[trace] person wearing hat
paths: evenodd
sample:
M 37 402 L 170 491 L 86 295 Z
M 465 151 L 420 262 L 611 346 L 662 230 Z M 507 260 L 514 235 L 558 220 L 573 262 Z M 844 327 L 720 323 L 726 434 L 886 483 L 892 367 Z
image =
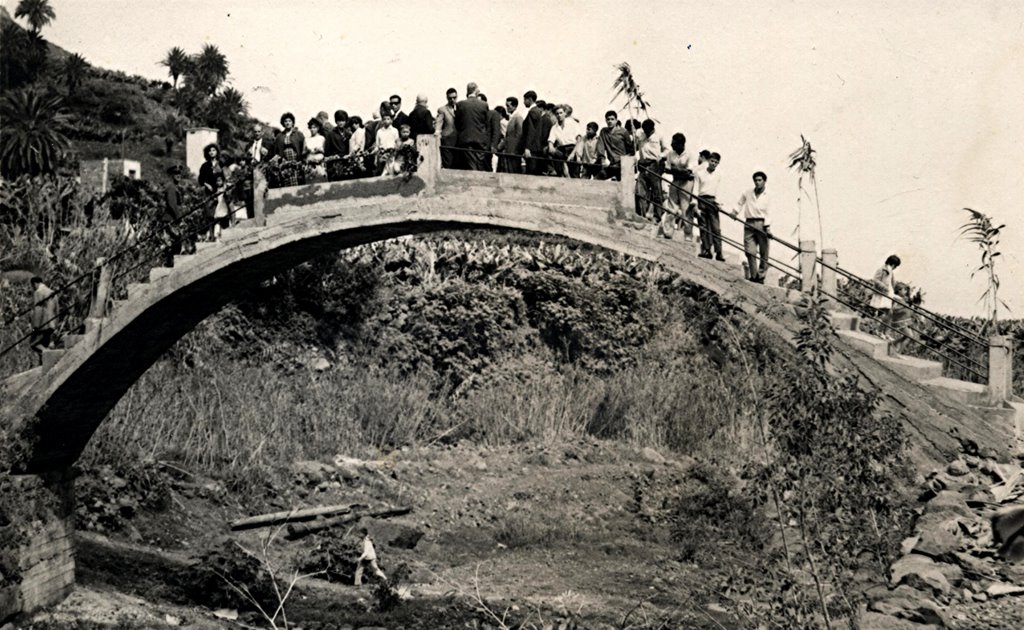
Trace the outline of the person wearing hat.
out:
M 183 252 L 180 223 L 185 214 L 182 204 L 182 195 L 180 184 L 183 170 L 180 164 L 174 164 L 166 169 L 169 179 L 163 189 L 164 207 L 161 219 L 164 229 L 164 238 L 166 246 L 164 252 L 164 264 L 169 267 L 173 265 L 173 256 Z

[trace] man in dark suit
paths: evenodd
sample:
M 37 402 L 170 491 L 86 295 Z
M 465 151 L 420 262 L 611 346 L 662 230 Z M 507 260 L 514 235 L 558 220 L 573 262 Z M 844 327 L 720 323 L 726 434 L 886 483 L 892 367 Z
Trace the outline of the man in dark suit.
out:
M 535 105 L 529 111 L 523 123 L 523 129 L 520 141 L 520 151 L 526 159 L 526 173 L 534 175 L 544 175 L 549 163 L 544 157 L 552 124 L 550 118 L 546 115 L 545 102 L 537 100 Z
M 493 170 L 493 152 L 497 151 L 502 138 L 501 123 L 502 118 L 500 113 L 494 109 L 489 109 L 488 114 L 487 123 L 489 131 L 488 152 L 485 158 L 484 170 L 489 172 Z M 487 103 L 487 97 L 483 94 L 479 94 L 479 99 Z
M 435 121 L 433 116 L 427 106 L 428 101 L 427 96 L 420 93 L 417 97 L 417 103 L 415 107 L 409 115 L 407 124 L 410 126 L 411 138 L 415 140 L 419 135 L 428 134 L 433 134 L 435 129 Z
M 401 111 L 402 100 L 399 95 L 392 95 L 389 99 L 390 105 L 393 115 L 393 124 L 394 128 L 399 129 L 404 124 L 408 124 L 408 115 Z
M 486 170 L 488 150 L 490 146 L 491 134 L 489 123 L 489 108 L 486 102 L 478 99 L 478 86 L 474 83 L 468 83 L 467 88 L 467 98 L 459 102 L 456 107 L 455 118 L 455 126 L 457 134 L 457 147 L 465 150 L 460 152 L 460 166 L 465 169 L 481 171 Z

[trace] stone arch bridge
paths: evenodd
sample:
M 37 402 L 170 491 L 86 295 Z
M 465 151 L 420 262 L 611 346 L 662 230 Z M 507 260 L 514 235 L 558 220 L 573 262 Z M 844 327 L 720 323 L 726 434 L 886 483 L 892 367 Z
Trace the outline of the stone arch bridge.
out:
M 42 366 L 1 383 L 0 428 L 12 431 L 20 424 L 31 427 L 35 443 L 18 473 L 58 475 L 76 461 L 101 421 L 133 383 L 173 344 L 196 325 L 257 282 L 323 253 L 399 236 L 444 230 L 507 229 L 562 236 L 659 263 L 690 281 L 710 289 L 788 339 L 799 324 L 785 307 L 800 297 L 797 292 L 744 282 L 738 265 L 699 259 L 682 242 L 652 238 L 652 225 L 634 218 L 634 176 L 630 157 L 623 160 L 623 181 L 593 181 L 483 172 L 442 170 L 434 137 L 419 138 L 423 162 L 412 178 L 374 178 L 272 190 L 263 195 L 257 185 L 257 218 L 225 231 L 221 243 L 201 243 L 196 255 L 176 257 L 173 268 L 153 268 L 147 283 L 129 285 L 127 298 L 87 320 L 84 335 L 72 336 L 65 349 L 46 351 Z M 833 320 L 842 337 L 840 359 L 886 390 L 906 413 L 921 455 L 936 460 L 955 450 L 961 438 L 1003 447 L 1012 442 L 1012 411 L 993 415 L 979 411 L 974 405 L 1001 401 L 1009 395 L 1001 381 L 987 386 L 945 381 L 941 364 L 890 354 L 885 341 L 857 331 L 857 316 L 836 311 Z M 73 579 L 70 543 L 53 554 L 53 565 L 36 560 L 47 580 L 21 599 L 22 610 L 54 600 Z M 834 286 L 835 275 L 816 268 L 812 242 L 809 255 L 801 254 L 800 278 L 805 291 L 819 281 Z M 58 481 L 59 494 L 67 499 L 70 485 Z

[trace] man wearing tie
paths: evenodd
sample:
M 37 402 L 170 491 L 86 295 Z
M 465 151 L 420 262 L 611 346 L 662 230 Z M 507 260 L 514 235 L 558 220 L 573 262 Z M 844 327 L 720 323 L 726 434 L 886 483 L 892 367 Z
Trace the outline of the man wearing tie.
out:
M 457 142 L 457 133 L 455 127 L 455 117 L 457 97 L 457 89 L 449 88 L 446 93 L 447 103 L 438 109 L 435 124 L 435 133 L 440 139 L 442 168 L 455 168 L 455 156 L 453 151 L 445 149 L 448 147 L 454 147 Z

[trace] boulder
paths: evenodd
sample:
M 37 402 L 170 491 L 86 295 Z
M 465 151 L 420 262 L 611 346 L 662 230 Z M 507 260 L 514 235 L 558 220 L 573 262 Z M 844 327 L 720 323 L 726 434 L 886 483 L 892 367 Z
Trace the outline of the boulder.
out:
M 1021 586 L 1000 582 L 989 585 L 985 592 L 989 598 L 995 598 L 1005 596 L 1015 596 L 1024 595 L 1024 586 Z
M 878 613 L 921 624 L 933 624 L 941 628 L 949 626 L 945 613 L 940 605 L 929 599 L 925 594 L 908 587 L 902 586 L 893 591 L 888 598 L 872 602 L 869 606 L 869 611 Z
M 993 515 L 991 519 L 994 541 L 1001 546 L 999 550 L 1000 556 L 1011 562 L 1016 562 L 1024 559 L 1024 507 L 1019 505 L 1003 509 Z
M 891 583 L 895 586 L 905 584 L 913 588 L 929 591 L 937 595 L 946 596 L 952 591 L 952 587 L 944 572 L 944 567 L 927 556 L 914 553 L 903 557 L 894 563 L 891 568 Z
M 865 611 L 860 616 L 859 621 L 856 627 L 860 630 L 924 630 L 937 627 L 933 625 L 924 625 L 892 616 L 870 611 Z
M 658 451 L 650 447 L 645 447 L 639 452 L 642 459 L 648 462 L 658 464 L 664 464 L 666 460 Z
M 947 472 L 951 475 L 958 476 L 962 476 L 969 473 L 969 468 L 966 462 L 962 459 L 957 459 L 950 463 L 947 468 Z
M 949 557 L 961 548 L 962 542 L 960 519 L 955 517 L 944 519 L 940 521 L 932 521 L 921 527 L 918 533 L 919 539 L 913 549 L 915 553 L 929 556 L 938 559 Z

